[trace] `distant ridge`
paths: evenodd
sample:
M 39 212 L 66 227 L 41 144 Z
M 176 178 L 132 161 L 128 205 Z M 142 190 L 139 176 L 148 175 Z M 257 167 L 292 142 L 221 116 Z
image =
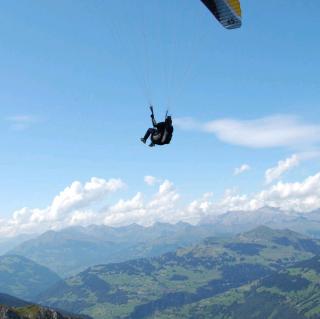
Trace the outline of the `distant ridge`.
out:
M 157 256 L 170 251 L 173 251 L 180 247 L 193 244 L 209 236 L 215 235 L 211 225 L 203 225 L 195 226 L 182 222 L 175 224 L 157 223 L 149 227 L 145 227 L 135 224 L 116 228 L 102 225 L 92 225 L 85 227 L 76 226 L 56 231 L 48 231 L 41 235 L 25 242 L 19 245 L 8 253 L 27 257 L 36 262 L 49 268 L 63 277 L 79 272 L 92 265 L 114 262 L 120 262 L 139 257 L 150 257 Z
M 29 303 L 31 302 L 27 302 L 23 300 L 12 296 L 7 294 L 1 293 L 0 294 L 0 304 L 5 305 L 11 307 L 23 307 L 31 304 Z

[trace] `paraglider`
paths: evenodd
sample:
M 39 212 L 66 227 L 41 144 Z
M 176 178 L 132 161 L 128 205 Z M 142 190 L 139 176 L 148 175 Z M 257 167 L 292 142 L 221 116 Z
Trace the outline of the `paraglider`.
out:
M 203 3 L 223 26 L 228 29 L 233 29 L 241 27 L 242 22 L 241 21 L 241 8 L 239 0 L 201 0 Z
M 242 15 L 240 1 L 238 0 L 201 0 L 201 1 L 218 21 L 221 25 L 227 29 L 236 29 L 241 27 L 242 23 Z M 170 144 L 172 137 L 173 133 L 173 129 L 171 116 L 167 116 L 166 114 L 164 122 L 157 123 L 154 117 L 153 108 L 151 105 L 151 115 L 153 127 L 148 129 L 145 135 L 140 140 L 145 144 L 150 137 L 151 142 L 150 142 L 149 146 L 152 147 L 156 145 L 161 145 Z
M 148 146 L 153 147 L 156 145 L 161 145 L 170 144 L 172 137 L 173 133 L 172 118 L 167 114 L 166 114 L 164 122 L 161 122 L 157 123 L 154 116 L 153 107 L 151 106 L 150 105 L 152 124 L 153 124 L 153 128 L 149 128 L 146 132 L 143 138 L 139 139 L 145 144 L 149 137 L 150 137 L 151 142 Z

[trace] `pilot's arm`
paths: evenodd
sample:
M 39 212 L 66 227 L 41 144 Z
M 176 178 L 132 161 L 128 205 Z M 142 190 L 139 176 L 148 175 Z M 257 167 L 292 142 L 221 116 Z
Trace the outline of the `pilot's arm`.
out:
M 151 116 L 153 126 L 156 127 L 157 125 L 157 123 L 155 119 L 153 113 Z

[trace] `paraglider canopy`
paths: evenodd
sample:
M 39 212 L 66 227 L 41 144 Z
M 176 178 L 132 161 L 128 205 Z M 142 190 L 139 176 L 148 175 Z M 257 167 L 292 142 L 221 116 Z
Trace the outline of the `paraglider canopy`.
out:
M 201 0 L 216 18 L 225 28 L 229 29 L 233 29 L 241 27 L 242 22 L 241 21 L 241 8 L 239 0 Z

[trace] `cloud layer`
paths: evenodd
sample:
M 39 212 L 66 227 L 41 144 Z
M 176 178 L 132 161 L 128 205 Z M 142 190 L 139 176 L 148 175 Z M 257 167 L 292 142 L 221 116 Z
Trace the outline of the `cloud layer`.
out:
M 208 200 L 208 198 L 199 201 L 195 201 L 192 205 L 194 214 L 222 214 L 229 211 L 254 211 L 264 207 L 272 207 L 289 213 L 291 212 L 306 213 L 313 211 L 320 208 L 320 172 L 307 178 L 303 182 L 287 183 L 279 182 L 265 190 L 250 195 L 237 193 L 231 190 L 227 190 L 222 198 L 217 201 Z
M 27 233 L 40 232 L 49 229 L 57 229 L 72 225 L 83 224 L 81 225 L 99 222 L 99 217 L 93 210 L 89 209 L 92 205 L 103 202 L 108 195 L 121 189 L 125 186 L 124 182 L 119 179 L 114 179 L 106 180 L 94 177 L 84 184 L 78 181 L 73 182 L 71 185 L 67 187 L 54 198 L 49 206 L 43 209 L 35 208 L 29 208 L 25 207 L 13 213 L 12 217 L 7 221 L 3 222 L 0 227 L 0 234 L 7 235 L 11 235 L 19 233 Z
M 127 185 L 120 179 L 111 179 L 107 180 L 94 177 L 85 183 L 75 181 L 56 196 L 47 208 L 23 208 L 13 213 L 9 220 L 1 220 L 0 229 L 0 235 L 9 236 L 24 233 L 40 233 L 50 229 L 60 229 L 68 226 L 77 225 L 102 224 L 118 226 L 136 223 L 147 226 L 159 221 L 173 223 L 180 221 L 195 223 L 206 217 L 210 217 L 232 211 L 253 211 L 263 207 L 273 207 L 288 212 L 301 212 L 306 213 L 320 208 L 320 172 L 307 178 L 301 182 L 289 183 L 279 182 L 259 192 L 251 194 L 243 194 L 227 189 L 221 198 L 215 199 L 212 193 L 206 193 L 198 199 L 186 203 L 170 180 L 164 180 L 153 195 L 147 198 L 139 191 L 133 197 L 112 202 L 112 194 L 122 189 Z M 106 200 L 112 203 L 106 207 Z

